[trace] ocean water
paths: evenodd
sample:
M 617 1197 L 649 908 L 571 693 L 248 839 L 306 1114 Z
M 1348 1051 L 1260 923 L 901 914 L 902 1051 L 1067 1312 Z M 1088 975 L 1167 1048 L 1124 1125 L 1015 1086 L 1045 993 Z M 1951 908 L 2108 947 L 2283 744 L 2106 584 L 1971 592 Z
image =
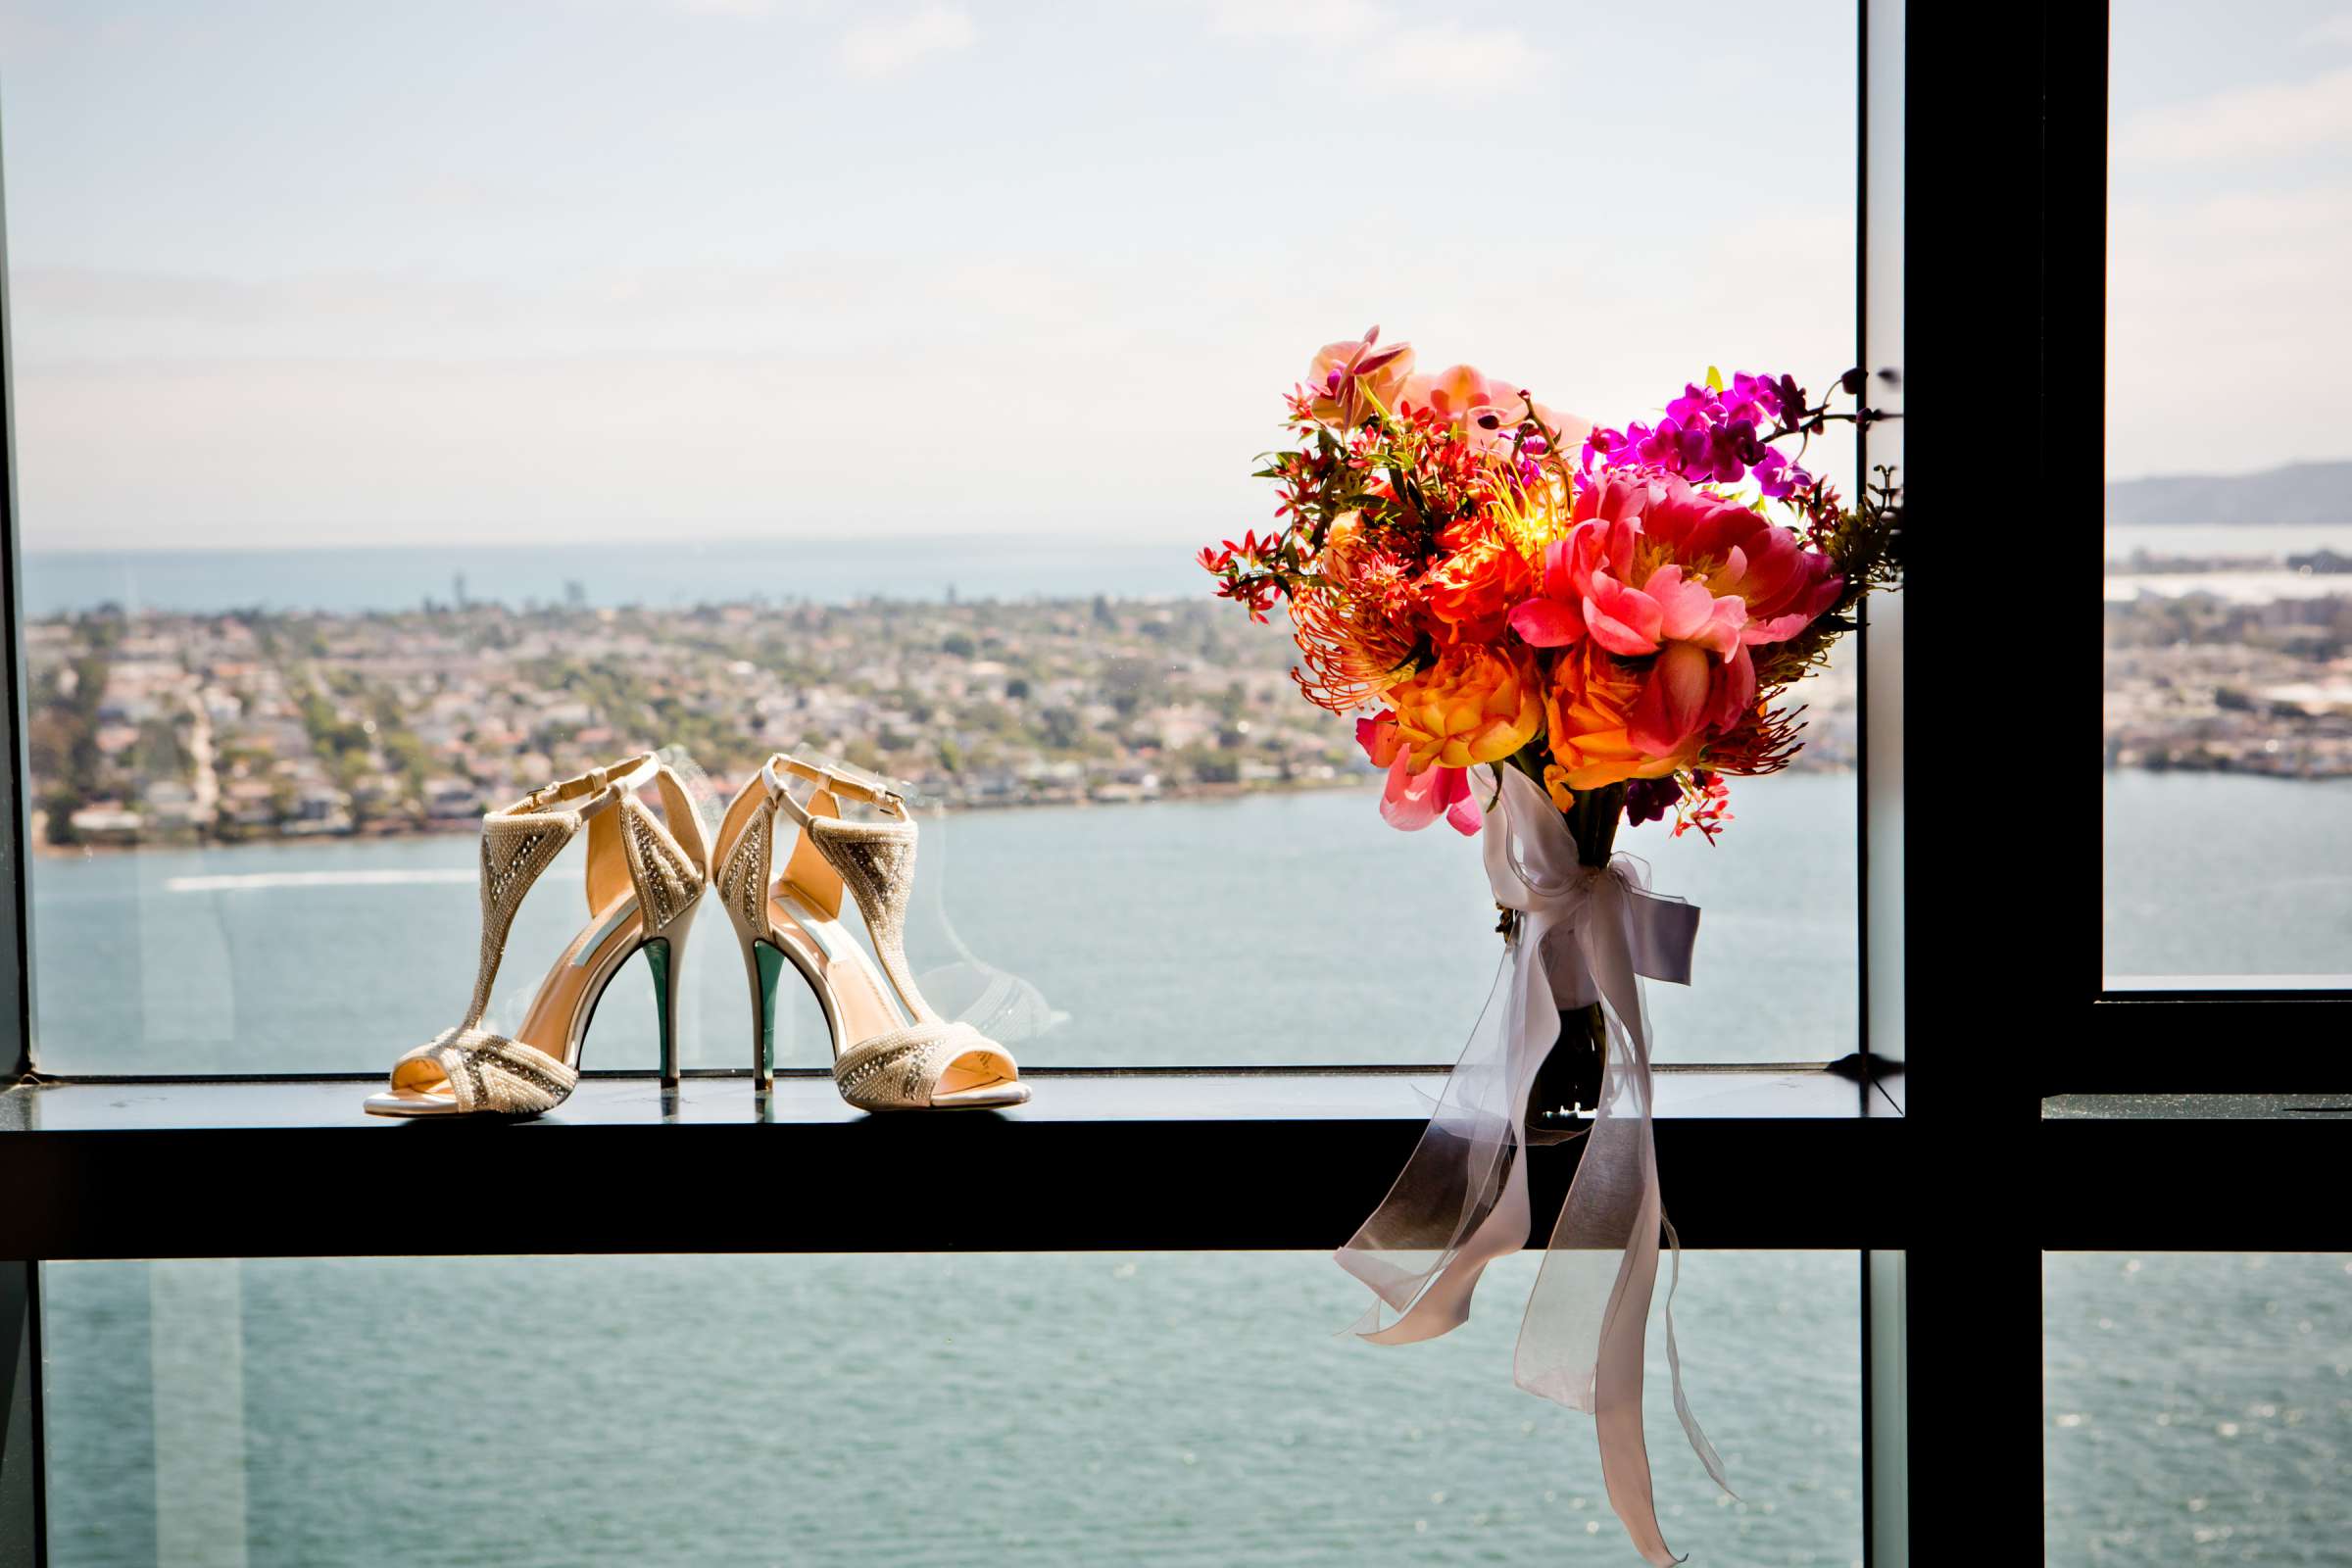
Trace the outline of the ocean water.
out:
M 2050 1254 L 2044 1269 L 2045 1547 L 2049 1568 L 2150 1564 L 2352 1564 L 2352 1260 L 2339 1254 Z
M 939 1004 L 954 1012 L 979 991 L 980 966 L 1018 978 L 1028 1026 L 1004 1031 L 1026 1065 L 1433 1063 L 1454 1059 L 1490 988 L 1501 952 L 1477 844 L 1443 827 L 1406 835 L 1380 822 L 1370 791 L 1345 790 L 1153 805 L 963 812 L 925 824 L 908 951 Z M 58 1073 L 370 1071 L 458 1020 L 472 986 L 478 927 L 474 839 L 454 836 L 38 858 L 32 871 L 40 1059 Z M 1829 1060 L 1855 1049 L 1854 797 L 1850 775 L 1784 775 L 1739 785 L 1734 825 L 1720 846 L 1652 826 L 1624 832 L 1619 847 L 1650 860 L 1654 885 L 1702 906 L 1694 987 L 1650 986 L 1660 1060 Z M 684 956 L 683 1056 L 688 1066 L 748 1067 L 751 1016 L 724 914 L 707 909 Z M 518 1021 L 545 970 L 586 917 L 575 862 L 546 872 L 515 923 L 491 1026 Z M 633 958 L 598 1010 L 585 1056 L 588 1066 L 652 1068 L 658 1058 L 650 982 Z M 816 1067 L 830 1058 L 814 1000 L 789 986 L 778 1060 Z
M 1490 1271 L 1479 1316 L 1445 1341 L 1383 1349 L 1338 1334 L 1360 1310 L 1361 1289 L 1320 1253 L 276 1260 L 55 1264 L 46 1266 L 51 1558 L 61 1568 L 306 1568 L 349 1564 L 638 1568 L 645 1564 L 983 1565 L 1340 1565 L 1639 1562 L 1604 1500 L 1590 1419 L 1513 1389 L 1509 1350 L 1535 1259 L 1522 1254 Z M 1667 1541 L 1701 1565 L 1859 1564 L 1858 1263 L 1851 1252 L 1692 1254 L 1675 1306 L 1689 1391 L 1742 1500 L 1716 1492 L 1676 1427 L 1656 1323 L 1645 1390 L 1653 1470 Z
M 2224 558 L 2268 558 L 2278 564 L 2267 568 L 2202 573 L 2115 573 L 2105 578 L 2104 597 L 2110 603 L 2127 603 L 2141 596 L 2166 597 L 2205 594 L 2243 604 L 2352 595 L 2352 575 L 2297 572 L 2283 568 L 2285 557 L 2327 550 L 2352 557 L 2352 517 L 2335 523 L 2219 526 L 2109 525 L 2105 534 L 2107 559 L 2119 562 L 2143 549 L 2154 556 Z
M 2110 559 L 2125 558 L 2141 549 L 2153 555 L 2230 557 L 2283 557 L 2328 549 L 2352 555 L 2352 508 L 2343 519 L 2328 523 L 2262 524 L 2216 526 L 2199 525 L 2111 524 L 2105 528 L 2105 548 Z
M 1025 1062 L 1044 1066 L 1448 1062 L 1474 1020 L 1501 954 L 1476 845 L 1442 828 L 1402 835 L 1379 822 L 1370 794 L 1349 790 L 1147 805 L 963 813 L 926 825 L 909 952 L 944 1006 L 958 1011 L 992 974 L 1014 976 L 1028 1004 L 1005 1032 Z M 472 985 L 477 926 L 473 840 L 456 836 L 38 858 L 33 863 L 35 983 L 43 1065 L 67 1073 L 368 1071 L 455 1021 Z M 2105 778 L 2107 968 L 2117 977 L 2343 975 L 2352 960 L 2352 782 L 2126 772 Z M 1830 1060 L 1855 1048 L 1854 779 L 1839 775 L 1785 775 L 1737 784 L 1737 818 L 1722 844 L 1628 829 L 1619 845 L 1649 861 L 1654 886 L 1702 907 L 1694 986 L 1648 986 L 1661 1061 Z M 710 910 L 684 957 L 683 1054 L 688 1066 L 747 1065 L 750 1012 L 722 916 Z M 517 922 L 491 1017 L 512 1024 L 585 913 L 573 864 L 550 869 Z M 590 1066 L 651 1069 L 657 1059 L 650 982 L 633 959 L 600 1007 L 585 1058 Z M 829 1048 L 813 999 L 788 989 L 780 1060 L 822 1065 Z
M 2156 773 L 2126 769 L 2103 777 L 2106 842 L 2103 907 L 2105 961 L 2110 985 L 2124 990 L 2205 977 L 2224 986 L 2269 976 L 2275 984 L 2352 986 L 2352 779 L 2302 780 L 2217 773 Z

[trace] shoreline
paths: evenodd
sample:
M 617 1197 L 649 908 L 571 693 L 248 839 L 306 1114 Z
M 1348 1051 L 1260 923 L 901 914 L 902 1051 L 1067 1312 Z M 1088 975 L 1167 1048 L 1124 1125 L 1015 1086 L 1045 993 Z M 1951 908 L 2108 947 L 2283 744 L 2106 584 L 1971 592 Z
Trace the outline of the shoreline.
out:
M 76 859 L 146 853 L 330 843 L 397 842 L 479 836 L 479 820 L 449 819 L 396 827 L 300 833 L 270 832 L 228 837 L 188 835 L 106 842 L 52 844 L 35 831 L 30 846 L 34 858 Z M 1163 804 L 1236 800 L 1244 798 L 1316 793 L 1376 792 L 1382 779 L 1376 774 L 1322 780 L 1299 780 L 1248 784 L 1191 784 L 1162 789 L 1155 795 L 1131 799 L 1029 799 L 967 803 L 942 808 L 950 815 L 1054 809 L 1121 809 Z

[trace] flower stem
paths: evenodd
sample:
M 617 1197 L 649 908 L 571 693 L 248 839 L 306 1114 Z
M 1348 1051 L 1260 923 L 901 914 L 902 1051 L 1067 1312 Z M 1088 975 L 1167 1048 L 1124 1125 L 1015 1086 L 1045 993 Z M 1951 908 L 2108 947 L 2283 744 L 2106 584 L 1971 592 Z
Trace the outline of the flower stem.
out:
M 1605 866 L 1611 858 L 1615 836 L 1623 815 L 1626 784 L 1618 783 L 1598 789 L 1580 792 L 1566 814 L 1568 825 L 1577 842 L 1580 863 L 1589 867 Z
M 1599 1002 L 1560 1011 L 1560 1035 L 1537 1073 L 1530 1099 L 1530 1121 L 1537 1124 L 1575 1120 L 1574 1108 L 1591 1109 L 1598 1105 L 1608 1038 L 1605 1017 Z M 1626 786 L 1622 783 L 1579 793 L 1564 816 L 1577 843 L 1580 863 L 1589 867 L 1605 866 L 1609 861 L 1618 825 L 1622 820 Z

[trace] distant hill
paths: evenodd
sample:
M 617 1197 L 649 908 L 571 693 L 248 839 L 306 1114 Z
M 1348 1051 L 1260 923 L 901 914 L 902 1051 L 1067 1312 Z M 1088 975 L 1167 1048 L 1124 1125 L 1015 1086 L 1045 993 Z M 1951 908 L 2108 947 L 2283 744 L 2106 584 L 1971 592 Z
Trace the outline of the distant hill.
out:
M 2106 484 L 2106 520 L 2112 525 L 2200 525 L 2331 523 L 2352 519 L 2352 461 L 2297 464 L 2240 476 L 2158 476 Z

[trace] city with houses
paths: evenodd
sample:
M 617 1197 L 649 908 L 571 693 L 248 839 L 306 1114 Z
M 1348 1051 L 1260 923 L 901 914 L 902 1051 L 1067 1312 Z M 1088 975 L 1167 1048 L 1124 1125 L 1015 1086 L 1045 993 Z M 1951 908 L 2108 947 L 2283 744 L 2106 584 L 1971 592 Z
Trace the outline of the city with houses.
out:
M 1364 784 L 1373 778 L 1348 723 L 1300 701 L 1288 675 L 1296 655 L 1283 624 L 1254 625 L 1204 596 L 1200 601 L 869 602 L 843 607 L 729 604 L 685 610 L 437 607 L 387 614 L 80 612 L 28 625 L 36 843 L 63 848 L 473 830 L 483 809 L 640 749 L 678 742 L 727 790 L 777 747 L 825 754 L 908 782 L 948 808 L 1129 803 L 1219 792 Z M 1849 679 L 1834 671 L 1809 692 L 1807 767 L 1851 765 Z

